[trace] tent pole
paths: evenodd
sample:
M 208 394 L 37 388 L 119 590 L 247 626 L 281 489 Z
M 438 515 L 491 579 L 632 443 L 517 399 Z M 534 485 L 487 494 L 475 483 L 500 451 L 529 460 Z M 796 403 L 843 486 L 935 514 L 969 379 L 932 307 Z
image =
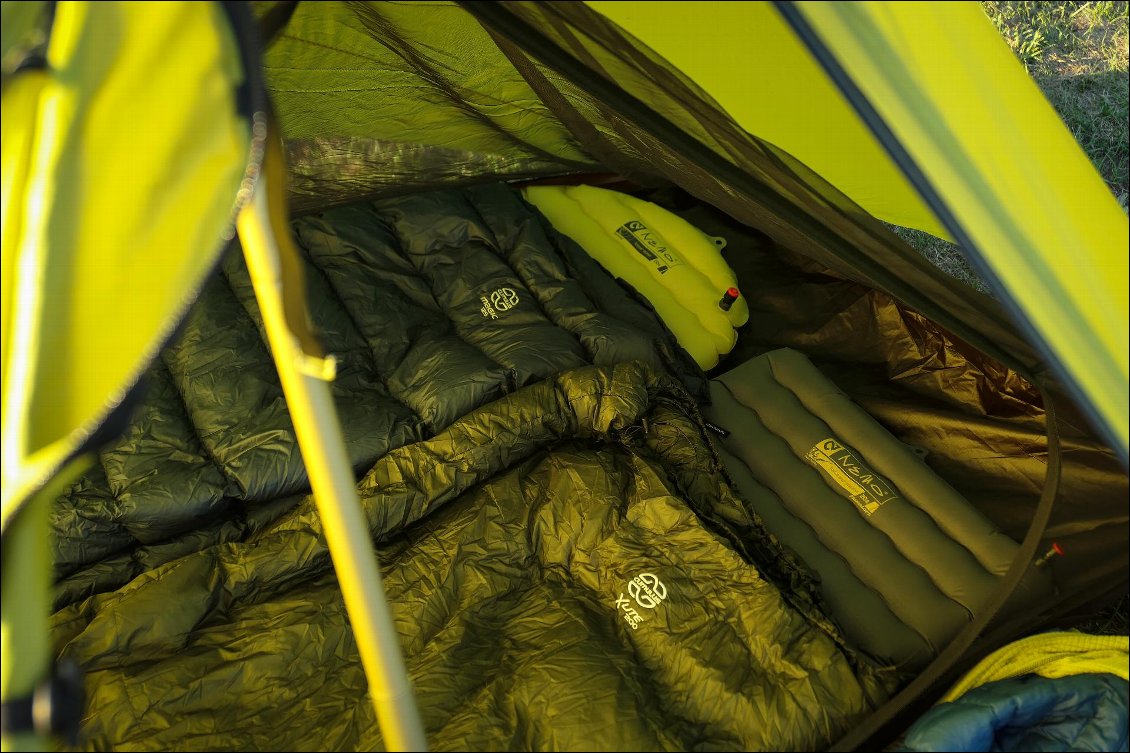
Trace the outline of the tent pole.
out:
M 321 355 L 305 319 L 305 292 L 299 255 L 291 237 L 285 203 L 285 165 L 277 133 L 268 137 L 263 173 L 251 199 L 238 215 L 237 228 L 275 362 L 353 630 L 382 735 L 388 750 L 427 750 L 424 732 L 404 663 L 398 635 L 385 595 L 368 523 L 360 503 L 329 384 L 334 375 L 334 360 Z

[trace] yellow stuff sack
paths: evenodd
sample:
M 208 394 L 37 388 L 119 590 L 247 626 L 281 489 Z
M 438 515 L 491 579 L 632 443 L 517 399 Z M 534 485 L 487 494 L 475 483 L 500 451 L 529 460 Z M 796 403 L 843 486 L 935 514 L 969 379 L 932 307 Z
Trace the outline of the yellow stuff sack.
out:
M 555 229 L 573 239 L 614 276 L 623 279 L 647 299 L 678 341 L 703 369 L 710 369 L 737 344 L 736 329 L 748 320 L 749 313 L 745 299 L 738 294 L 736 276 L 720 255 L 724 241 L 710 237 L 676 215 L 652 203 L 618 192 L 584 185 L 574 186 L 531 186 L 523 189 L 524 197 L 549 219 Z

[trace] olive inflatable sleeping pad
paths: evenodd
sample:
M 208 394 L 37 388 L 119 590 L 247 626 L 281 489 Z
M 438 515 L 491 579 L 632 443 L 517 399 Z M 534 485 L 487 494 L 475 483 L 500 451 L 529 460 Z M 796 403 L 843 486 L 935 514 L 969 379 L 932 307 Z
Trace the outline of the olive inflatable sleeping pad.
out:
M 895 438 L 797 351 L 782 348 L 750 360 L 710 382 L 711 404 L 703 414 L 715 426 L 721 457 L 741 494 L 783 544 L 795 551 L 819 578 L 826 611 L 840 625 L 850 643 L 878 661 L 911 671 L 927 664 L 970 619 L 993 592 L 1018 551 L 1018 544 L 998 529 L 924 462 L 917 450 Z M 1025 601 L 1050 592 L 1049 575 L 1031 566 L 1015 597 Z

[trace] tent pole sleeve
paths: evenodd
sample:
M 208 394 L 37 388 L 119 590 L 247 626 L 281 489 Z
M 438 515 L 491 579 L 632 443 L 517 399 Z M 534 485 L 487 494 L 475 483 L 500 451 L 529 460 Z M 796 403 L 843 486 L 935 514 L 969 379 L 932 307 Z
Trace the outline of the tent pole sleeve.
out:
M 400 647 L 399 637 L 385 596 L 369 526 L 358 497 L 328 380 L 333 378 L 333 360 L 302 346 L 312 341 L 306 321 L 295 321 L 294 302 L 304 300 L 300 257 L 291 237 L 285 209 L 284 163 L 278 137 L 269 137 L 263 175 L 249 204 L 241 210 L 236 224 L 271 348 L 353 630 L 382 735 L 388 750 L 426 750 L 426 740 Z

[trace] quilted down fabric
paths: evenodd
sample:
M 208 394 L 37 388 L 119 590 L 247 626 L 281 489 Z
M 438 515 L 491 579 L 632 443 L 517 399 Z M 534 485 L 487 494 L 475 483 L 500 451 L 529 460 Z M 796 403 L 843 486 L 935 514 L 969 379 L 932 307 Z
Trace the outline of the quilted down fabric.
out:
M 1073 675 L 1055 678 L 1032 675 L 996 681 L 974 688 L 952 702 L 941 704 L 927 712 L 907 733 L 904 751 L 1127 751 L 1130 687 L 1124 678 L 1104 673 Z
M 388 452 L 363 476 L 359 489 L 432 750 L 804 750 L 821 748 L 853 725 L 883 697 L 889 678 L 851 660 L 832 626 L 814 608 L 812 586 L 730 489 L 691 401 L 676 382 L 638 362 L 614 367 L 586 367 L 531 385 L 471 413 L 431 439 Z M 82 735 L 86 749 L 265 750 L 295 749 L 372 750 L 382 744 L 314 505 L 305 499 L 244 541 L 217 544 L 154 569 L 115 592 L 95 596 L 56 613 L 53 625 L 59 650 L 86 667 L 89 704 Z
M 333 388 L 352 462 L 359 475 L 389 450 L 432 436 L 474 409 L 526 385 L 575 367 L 639 360 L 680 376 L 692 392 L 704 389 L 703 376 L 643 301 L 608 275 L 574 243 L 558 233 L 511 188 L 497 184 L 456 191 L 443 191 L 346 206 L 296 220 L 294 230 L 305 255 L 310 316 L 340 364 Z M 211 544 L 245 539 L 297 503 L 308 484 L 247 271 L 239 253 L 229 254 L 191 310 L 177 340 L 165 348 L 148 378 L 149 388 L 127 431 L 53 509 L 58 607 L 120 586 L 142 573 Z

